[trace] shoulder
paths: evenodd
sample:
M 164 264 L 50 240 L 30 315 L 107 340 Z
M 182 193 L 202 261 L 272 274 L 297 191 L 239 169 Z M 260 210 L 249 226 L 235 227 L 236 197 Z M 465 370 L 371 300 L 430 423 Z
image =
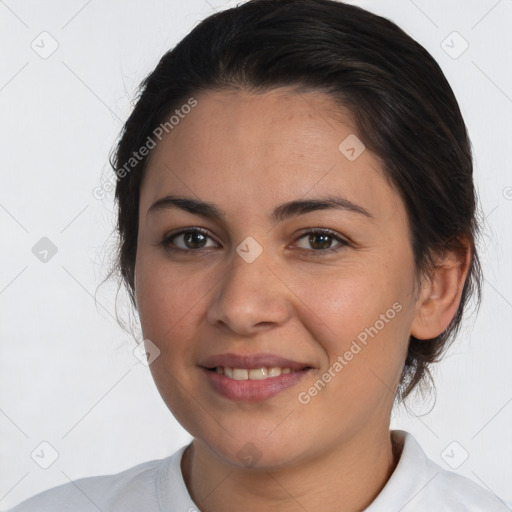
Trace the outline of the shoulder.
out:
M 177 465 L 178 469 L 182 453 L 186 447 L 182 447 L 172 455 L 166 458 L 145 462 L 115 474 L 89 477 L 76 480 L 42 492 L 24 501 L 7 512 L 96 512 L 102 510 L 112 512 L 124 512 L 144 510 L 148 512 L 159 511 L 162 491 L 161 484 L 171 476 Z M 166 486 L 173 483 L 167 481 Z
M 438 482 L 433 483 L 429 496 L 431 502 L 446 507 L 439 510 L 453 510 L 459 512 L 510 512 L 509 508 L 503 501 L 493 494 L 466 477 L 444 469 L 431 461 L 432 466 L 438 471 L 436 478 Z
M 411 434 L 403 431 L 393 431 L 393 441 L 402 446 L 402 451 L 399 462 L 389 481 L 375 501 L 367 510 L 373 512 L 379 512 L 393 502 L 400 505 L 402 512 L 429 512 L 433 510 L 437 512 L 510 512 L 509 508 L 501 499 L 478 485 L 470 479 L 453 472 L 446 470 L 428 458 L 421 447 Z

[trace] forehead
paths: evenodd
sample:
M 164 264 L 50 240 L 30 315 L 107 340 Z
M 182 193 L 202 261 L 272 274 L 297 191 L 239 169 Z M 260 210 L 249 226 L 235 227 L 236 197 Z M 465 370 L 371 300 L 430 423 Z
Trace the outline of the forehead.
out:
M 268 209 L 274 204 L 314 195 L 330 195 L 334 192 L 378 209 L 385 209 L 386 204 L 397 200 L 397 196 L 384 178 L 380 160 L 367 149 L 357 155 L 364 147 L 357 135 L 355 125 L 348 112 L 344 111 L 326 94 L 319 92 L 294 93 L 288 87 L 259 94 L 242 91 L 208 91 L 196 96 L 197 104 L 162 140 L 153 151 L 141 189 L 141 216 L 151 203 L 166 193 L 185 195 L 221 204 L 227 213 Z

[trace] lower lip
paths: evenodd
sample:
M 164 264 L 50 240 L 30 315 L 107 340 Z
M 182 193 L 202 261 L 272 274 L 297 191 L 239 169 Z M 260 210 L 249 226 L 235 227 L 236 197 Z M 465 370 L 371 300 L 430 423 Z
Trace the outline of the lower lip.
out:
M 242 401 L 260 401 L 268 399 L 289 388 L 297 384 L 310 370 L 303 370 L 265 379 L 257 380 L 236 380 L 225 376 L 216 372 L 202 368 L 212 387 L 220 394 L 228 399 Z

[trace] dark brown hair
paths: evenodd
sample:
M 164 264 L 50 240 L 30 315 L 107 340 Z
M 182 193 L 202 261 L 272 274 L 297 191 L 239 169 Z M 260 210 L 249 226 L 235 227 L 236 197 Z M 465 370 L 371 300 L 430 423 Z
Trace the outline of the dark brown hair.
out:
M 128 169 L 125 165 L 147 142 L 156 128 L 178 108 L 201 91 L 239 88 L 259 94 L 285 85 L 304 91 L 326 92 L 344 109 L 348 109 L 356 123 L 358 135 L 368 149 L 382 160 L 387 178 L 401 196 L 408 214 L 411 243 L 418 275 L 429 275 L 434 265 L 434 257 L 448 250 L 464 251 L 464 242 L 471 248 L 472 258 L 459 307 L 448 328 L 436 338 L 420 341 L 411 336 L 398 394 L 403 399 L 426 377 L 430 379 L 429 364 L 439 359 L 459 328 L 464 309 L 474 291 L 480 299 L 481 273 L 475 243 L 477 229 L 475 192 L 472 177 L 472 157 L 468 134 L 455 97 L 439 66 L 426 50 L 392 22 L 357 7 L 331 0 L 252 0 L 237 7 L 214 14 L 200 23 L 178 44 L 164 55 L 156 67 L 142 83 L 134 109 L 126 123 L 111 159 L 117 178 L 115 197 L 118 204 L 118 223 L 119 247 L 116 266 L 135 306 L 134 273 L 137 245 L 139 194 L 147 157 L 136 159 Z

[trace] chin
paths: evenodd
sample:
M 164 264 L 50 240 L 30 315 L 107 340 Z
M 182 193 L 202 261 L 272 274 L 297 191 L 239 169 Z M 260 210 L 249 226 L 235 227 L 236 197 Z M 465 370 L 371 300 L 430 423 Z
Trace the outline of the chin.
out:
M 295 463 L 305 456 L 304 449 L 307 445 L 304 440 L 289 434 L 284 428 L 281 436 L 276 432 L 263 434 L 241 429 L 233 432 L 232 438 L 229 434 L 222 435 L 220 439 L 212 439 L 208 436 L 193 436 L 202 440 L 200 444 L 205 444 L 208 449 L 227 464 L 235 467 L 266 471 L 273 470 Z

